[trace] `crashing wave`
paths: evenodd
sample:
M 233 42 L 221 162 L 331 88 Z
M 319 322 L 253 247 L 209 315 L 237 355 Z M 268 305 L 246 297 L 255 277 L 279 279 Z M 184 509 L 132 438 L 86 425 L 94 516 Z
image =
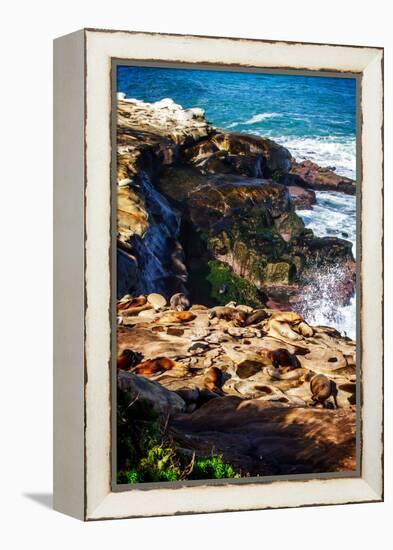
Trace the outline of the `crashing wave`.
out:
M 310 160 L 323 167 L 335 167 L 336 174 L 356 179 L 356 137 L 350 137 L 340 138 L 336 136 L 310 137 L 271 136 L 274 140 L 289 149 L 294 158 L 299 161 L 306 160 Z
M 337 288 L 343 283 L 345 276 L 344 272 L 337 267 L 332 267 L 321 270 L 315 270 L 309 277 L 307 283 L 303 288 L 303 293 L 300 297 L 299 301 L 296 305 L 296 310 L 306 319 L 309 324 L 314 325 L 330 326 L 334 327 L 345 336 L 356 339 L 356 295 L 353 296 L 348 304 L 342 305 L 339 300 L 337 294 Z

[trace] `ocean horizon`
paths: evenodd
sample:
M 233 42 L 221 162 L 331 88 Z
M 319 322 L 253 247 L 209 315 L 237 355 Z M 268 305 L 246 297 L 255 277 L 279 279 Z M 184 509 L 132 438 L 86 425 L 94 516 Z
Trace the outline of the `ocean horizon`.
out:
M 207 120 L 217 127 L 235 132 L 251 133 L 270 138 L 287 147 L 295 158 L 312 160 L 323 166 L 335 167 L 336 173 L 356 179 L 356 79 L 352 78 L 273 74 L 226 71 L 118 66 L 117 91 L 124 93 L 127 97 L 153 102 L 169 97 L 184 108 L 200 107 L 204 109 Z

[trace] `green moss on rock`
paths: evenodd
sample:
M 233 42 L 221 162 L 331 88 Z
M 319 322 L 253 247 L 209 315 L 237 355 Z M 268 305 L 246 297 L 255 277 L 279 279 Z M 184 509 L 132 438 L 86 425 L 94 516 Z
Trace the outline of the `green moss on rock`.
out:
M 230 301 L 248 305 L 252 307 L 261 307 L 264 305 L 263 296 L 259 289 L 247 280 L 236 275 L 226 263 L 214 260 L 208 261 L 209 272 L 207 279 L 211 286 L 210 296 L 219 304 L 224 305 Z

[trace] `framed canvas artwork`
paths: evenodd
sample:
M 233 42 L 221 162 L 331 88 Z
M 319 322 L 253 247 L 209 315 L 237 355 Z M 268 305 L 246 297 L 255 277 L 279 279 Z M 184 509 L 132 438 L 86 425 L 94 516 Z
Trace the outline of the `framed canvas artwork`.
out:
M 383 497 L 383 258 L 383 50 L 378 48 L 84 29 L 54 41 L 55 217 L 54 503 L 57 510 L 85 520 L 381 501 Z

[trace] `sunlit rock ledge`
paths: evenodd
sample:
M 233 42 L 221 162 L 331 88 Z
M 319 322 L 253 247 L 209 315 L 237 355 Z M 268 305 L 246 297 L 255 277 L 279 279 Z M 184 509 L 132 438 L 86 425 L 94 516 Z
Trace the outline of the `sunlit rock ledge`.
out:
M 190 305 L 188 311 L 178 312 L 161 296 L 156 294 L 118 301 L 118 386 L 133 403 L 136 398 L 149 404 L 161 415 L 175 446 L 188 455 L 205 456 L 218 453 L 242 475 L 272 475 L 355 470 L 356 464 L 356 372 L 355 343 L 331 328 L 310 325 L 298 314 L 267 309 L 257 310 L 243 304 L 228 303 L 226 310 L 209 309 L 199 304 Z M 240 327 L 234 319 L 242 320 Z

